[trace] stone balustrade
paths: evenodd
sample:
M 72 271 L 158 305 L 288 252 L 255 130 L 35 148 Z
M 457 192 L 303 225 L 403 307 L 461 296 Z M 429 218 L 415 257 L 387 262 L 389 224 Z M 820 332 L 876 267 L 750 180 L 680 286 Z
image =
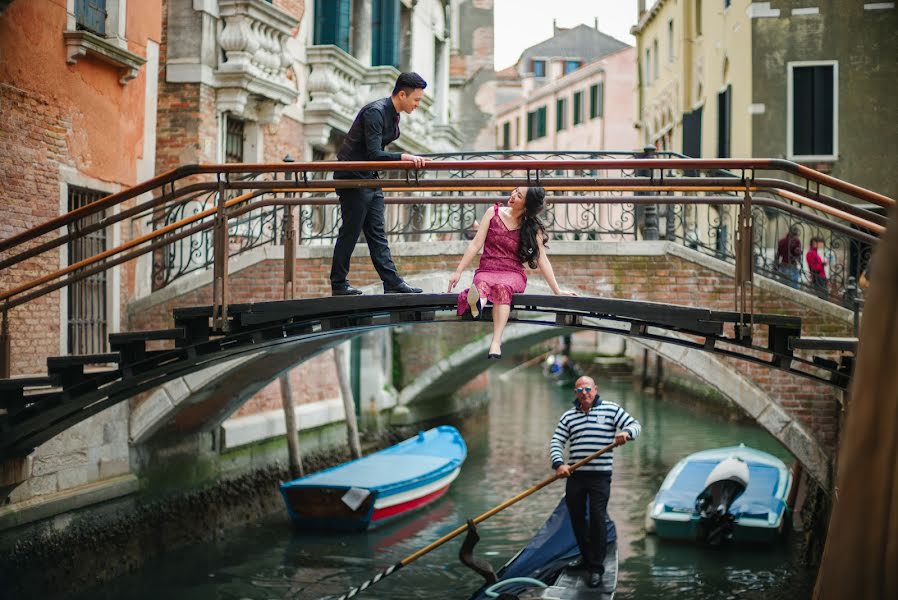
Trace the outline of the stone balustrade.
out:
M 307 50 L 307 57 L 310 73 L 308 80 L 308 102 L 305 109 L 307 139 L 323 146 L 327 145 L 333 129 L 345 133 L 351 125 L 359 109 L 369 102 L 390 95 L 400 71 L 391 66 L 367 67 L 345 51 L 333 45 L 310 46 Z M 402 116 L 401 127 L 402 136 L 395 144 L 402 149 L 414 153 L 442 152 L 451 151 L 459 147 L 461 141 L 457 128 L 447 123 L 436 123 L 432 96 L 426 94 L 420 106 L 413 114 Z
M 284 107 L 294 103 L 299 95 L 290 70 L 295 60 L 289 49 L 288 43 L 299 23 L 295 18 L 264 0 L 219 0 L 218 7 L 222 28 L 218 36 L 218 44 L 225 58 L 218 66 L 214 74 L 219 88 L 218 105 L 221 110 L 243 115 L 251 102 L 261 121 L 266 122 L 276 121 Z

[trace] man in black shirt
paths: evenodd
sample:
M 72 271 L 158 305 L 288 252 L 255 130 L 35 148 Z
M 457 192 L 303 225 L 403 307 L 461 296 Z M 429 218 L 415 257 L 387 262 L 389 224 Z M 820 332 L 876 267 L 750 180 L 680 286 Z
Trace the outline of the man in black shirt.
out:
M 363 293 L 350 285 L 347 279 L 351 257 L 360 234 L 364 232 L 373 264 L 383 283 L 385 293 L 421 293 L 422 289 L 409 286 L 397 273 L 385 235 L 384 196 L 380 188 L 337 189 L 340 200 L 342 221 L 335 247 L 330 278 L 333 295 L 355 295 Z M 339 161 L 411 161 L 418 169 L 426 164 L 425 158 L 409 154 L 383 151 L 385 147 L 400 136 L 400 112 L 411 113 L 418 107 L 427 84 L 417 73 L 402 73 L 398 78 L 391 96 L 368 104 L 360 110 L 337 155 Z M 336 171 L 333 179 L 373 179 L 377 177 L 377 171 Z

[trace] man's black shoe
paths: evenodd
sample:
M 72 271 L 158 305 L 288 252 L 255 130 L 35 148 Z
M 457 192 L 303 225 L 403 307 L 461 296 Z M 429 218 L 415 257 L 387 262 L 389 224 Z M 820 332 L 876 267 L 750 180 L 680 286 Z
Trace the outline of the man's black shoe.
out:
M 384 294 L 401 293 L 411 293 L 415 294 L 424 292 L 421 288 L 411 287 L 406 282 L 402 282 L 396 286 L 390 287 L 384 286 Z
M 574 569 L 580 568 L 584 566 L 584 564 L 582 556 L 570 561 L 567 565 L 568 567 Z
M 361 295 L 364 293 L 362 291 L 349 285 L 338 288 L 332 288 L 332 296 L 348 296 Z
M 596 571 L 592 571 L 594 572 L 590 572 L 587 584 L 591 588 L 595 588 L 600 586 L 602 581 L 602 574 Z

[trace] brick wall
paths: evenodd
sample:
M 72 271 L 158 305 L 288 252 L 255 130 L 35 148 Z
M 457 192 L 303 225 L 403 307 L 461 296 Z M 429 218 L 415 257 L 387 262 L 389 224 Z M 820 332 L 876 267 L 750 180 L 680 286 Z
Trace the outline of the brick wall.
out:
M 69 164 L 67 135 L 71 134 L 71 120 L 60 108 L 42 95 L 0 83 L 0 178 L 3 182 L 3 193 L 0 202 L 3 217 L 0 221 L 0 239 L 11 237 L 56 217 L 59 213 L 59 164 Z M 13 359 L 11 369 L 13 375 L 46 371 L 46 356 L 58 354 L 59 344 L 59 293 L 57 292 L 10 311 L 11 350 Z M 9 290 L 48 272 L 58 269 L 60 264 L 59 251 L 52 251 L 0 272 L 0 289 Z M 21 251 L 47 240 L 41 239 L 14 250 Z

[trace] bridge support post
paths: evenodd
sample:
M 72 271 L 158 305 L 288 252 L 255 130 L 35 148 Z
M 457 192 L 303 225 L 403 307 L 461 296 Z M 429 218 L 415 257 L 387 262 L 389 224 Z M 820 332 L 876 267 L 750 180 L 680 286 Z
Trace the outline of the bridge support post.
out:
M 11 341 L 9 333 L 8 310 L 4 307 L 2 314 L 2 325 L 0 325 L 0 378 L 9 378 L 11 374 Z
M 212 326 L 214 330 L 226 332 L 228 328 L 228 268 L 229 250 L 228 221 L 225 209 L 225 182 L 219 178 L 217 195 L 218 211 L 215 217 L 213 229 L 213 305 Z
M 751 341 L 752 333 L 753 293 L 753 233 L 752 206 L 750 190 L 750 179 L 745 179 L 745 188 L 744 198 L 739 210 L 736 232 L 735 263 L 735 295 L 736 311 L 740 313 L 740 321 L 736 325 L 736 340 L 747 343 Z
M 645 240 L 660 240 L 658 210 L 658 206 L 654 204 L 648 204 L 643 206 L 643 236 Z M 656 150 L 655 146 L 651 145 L 644 146 L 643 153 L 636 158 L 652 159 Z M 637 176 L 647 176 L 651 177 L 653 172 L 651 169 L 641 169 L 636 172 Z M 650 195 L 652 192 L 636 192 L 635 195 Z

